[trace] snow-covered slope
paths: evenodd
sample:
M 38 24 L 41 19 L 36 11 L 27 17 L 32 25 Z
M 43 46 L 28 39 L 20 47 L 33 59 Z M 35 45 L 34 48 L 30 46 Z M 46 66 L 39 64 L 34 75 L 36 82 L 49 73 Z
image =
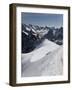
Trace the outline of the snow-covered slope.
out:
M 33 62 L 34 62 L 41 59 L 42 58 L 47 54 L 51 52 L 60 47 L 60 46 L 46 39 L 38 46 L 37 47 L 33 52 L 33 54 L 30 61 Z
M 29 77 L 32 76 L 36 76 L 51 75 L 58 75 L 62 74 L 62 47 L 46 39 L 38 46 L 37 47 L 34 51 L 31 52 L 26 54 L 22 54 L 22 63 L 21 61 L 22 67 L 22 74 L 20 75 L 27 77 L 25 76 Z

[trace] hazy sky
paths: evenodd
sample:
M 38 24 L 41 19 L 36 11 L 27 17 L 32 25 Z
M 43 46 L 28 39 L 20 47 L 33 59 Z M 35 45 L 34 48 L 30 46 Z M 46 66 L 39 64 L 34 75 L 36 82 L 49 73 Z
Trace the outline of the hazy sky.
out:
M 63 15 L 61 14 L 46 14 L 40 13 L 42 14 L 38 13 L 26 13 L 22 12 L 21 15 L 21 17 L 22 23 L 26 24 L 30 24 L 44 26 L 56 27 L 60 27 L 63 26 Z

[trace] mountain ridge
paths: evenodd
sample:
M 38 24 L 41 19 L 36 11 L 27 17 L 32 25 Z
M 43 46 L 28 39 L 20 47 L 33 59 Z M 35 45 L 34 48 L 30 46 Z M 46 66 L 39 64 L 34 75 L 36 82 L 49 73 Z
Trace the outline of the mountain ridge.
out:
M 46 27 L 48 26 L 42 27 L 37 25 L 33 25 L 29 24 L 30 25 L 22 24 L 22 53 L 26 53 L 30 52 L 36 48 L 36 46 L 40 44 L 45 38 L 59 45 L 62 45 L 63 43 L 63 27 L 58 28 L 50 27 Z

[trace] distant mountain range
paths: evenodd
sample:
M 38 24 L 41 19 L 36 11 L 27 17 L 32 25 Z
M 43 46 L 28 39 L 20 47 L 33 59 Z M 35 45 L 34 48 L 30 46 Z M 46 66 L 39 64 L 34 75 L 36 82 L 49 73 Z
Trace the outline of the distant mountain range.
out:
M 39 45 L 44 39 L 47 39 L 59 45 L 62 45 L 63 43 L 63 27 L 58 28 L 50 27 L 46 27 L 48 26 L 43 27 L 36 25 L 28 24 L 30 25 L 22 24 L 22 33 L 21 31 L 22 35 L 22 53 L 26 53 L 30 52 L 36 48 L 38 44 Z

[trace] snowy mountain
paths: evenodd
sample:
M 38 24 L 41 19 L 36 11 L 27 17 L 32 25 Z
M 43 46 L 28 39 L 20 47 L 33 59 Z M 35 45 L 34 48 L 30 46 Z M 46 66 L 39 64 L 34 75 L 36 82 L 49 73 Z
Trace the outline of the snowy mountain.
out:
M 62 48 L 63 41 L 63 29 L 62 27 L 58 28 L 52 27 L 46 27 L 48 26 L 42 27 L 37 25 L 33 25 L 29 24 L 30 25 L 22 24 L 22 47 L 21 62 L 21 76 L 24 77 L 39 76 L 47 76 L 62 75 L 63 71 L 63 49 L 62 51 L 63 47 Z
M 48 75 L 52 76 L 57 75 L 62 75 L 63 69 L 63 62 L 62 64 L 63 60 L 62 51 L 62 46 L 60 46 L 56 44 L 55 43 L 48 40 L 49 39 L 44 39 L 42 43 L 37 46 L 33 51 L 28 53 L 22 54 L 21 59 L 21 63 L 22 67 L 20 68 L 22 68 L 21 73 L 22 71 L 21 76 L 24 77 L 39 76 L 47 76 L 45 75 L 50 76 Z
M 22 53 L 26 53 L 30 52 L 36 48 L 38 44 L 39 45 L 44 39 L 47 39 L 59 45 L 62 45 L 63 43 L 63 28 L 62 27 L 54 29 L 56 28 L 52 27 L 46 27 L 48 26 L 42 27 L 37 25 L 33 25 L 29 24 L 30 25 L 22 24 Z

